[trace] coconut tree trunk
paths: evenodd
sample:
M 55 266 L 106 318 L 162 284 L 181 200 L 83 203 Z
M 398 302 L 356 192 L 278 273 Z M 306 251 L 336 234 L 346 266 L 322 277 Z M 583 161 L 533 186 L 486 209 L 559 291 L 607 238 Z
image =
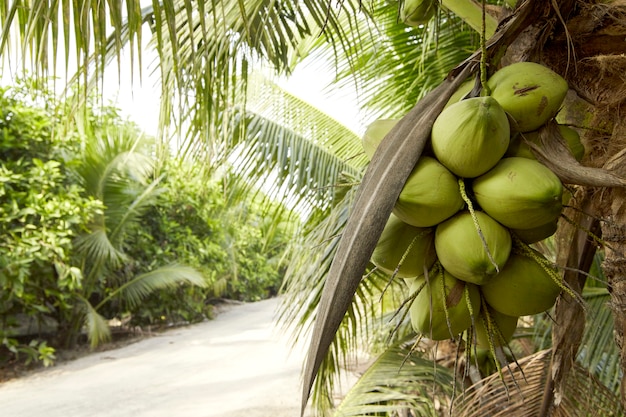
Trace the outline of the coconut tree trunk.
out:
M 608 288 L 611 295 L 611 307 L 615 321 L 615 341 L 620 349 L 620 361 L 623 374 L 621 388 L 622 405 L 626 406 L 626 357 L 626 305 L 626 261 L 624 257 L 626 253 L 626 189 L 611 189 L 602 199 L 597 201 L 599 210 L 604 220 L 602 224 L 602 234 L 606 243 L 605 248 L 605 259 L 602 267 L 608 282 Z M 623 120 L 615 124 L 612 137 L 612 144 L 626 139 L 626 125 Z M 622 162 L 621 169 L 626 172 L 626 168 Z M 622 149 L 626 148 L 623 143 Z
M 590 1 L 580 1 L 570 10 L 560 16 L 566 19 L 566 30 L 559 29 L 557 23 L 550 39 L 535 55 L 566 78 L 577 97 L 568 99 L 567 121 L 582 127 L 582 139 L 586 149 L 583 165 L 607 170 L 622 177 L 626 176 L 626 166 L 624 156 L 626 149 L 626 124 L 623 110 L 626 99 L 626 44 L 623 40 L 626 33 L 626 1 L 619 0 L 606 4 L 596 4 Z M 559 236 L 559 260 L 570 267 L 588 270 L 595 245 L 593 235 L 602 236 L 605 250 L 604 272 L 608 281 L 616 327 L 616 341 L 621 351 L 621 366 L 626 376 L 626 263 L 623 258 L 626 251 L 626 190 L 622 187 L 596 187 L 584 186 L 578 188 L 570 210 L 565 213 L 575 221 L 577 231 L 566 232 L 570 225 L 562 227 Z M 556 328 L 553 337 L 554 352 L 549 382 L 544 399 L 544 415 L 549 415 L 558 407 L 560 386 L 567 376 L 567 367 L 576 357 L 584 323 L 582 308 L 565 294 L 559 302 L 555 311 Z M 565 271 L 565 277 L 575 290 L 581 290 L 585 276 Z M 622 403 L 626 406 L 625 383 L 622 383 Z
M 573 290 L 580 292 L 587 276 L 575 270 L 588 271 L 601 235 L 604 243 L 605 257 L 603 267 L 611 295 L 611 307 L 614 313 L 616 342 L 621 351 L 621 366 L 626 376 L 626 233 L 626 190 L 623 185 L 626 174 L 626 44 L 626 0 L 601 3 L 591 0 L 545 1 L 543 9 L 536 5 L 537 19 L 517 40 L 509 49 L 503 59 L 504 63 L 529 60 L 543 63 L 564 77 L 572 89 L 566 101 L 564 115 L 559 122 L 578 126 L 587 152 L 582 165 L 603 170 L 589 170 L 560 166 L 562 179 L 573 187 L 574 195 L 565 214 L 572 222 L 562 221 L 557 236 L 557 262 L 568 267 L 563 276 Z M 568 294 L 563 294 L 557 305 L 554 318 L 556 323 L 553 335 L 553 355 L 542 408 L 542 417 L 557 414 L 561 390 L 572 362 L 576 359 L 585 321 L 583 306 Z M 626 406 L 626 381 L 622 382 L 622 404 Z M 546 158 L 545 163 L 559 165 L 560 159 Z
M 626 406 L 626 354 L 626 257 L 626 190 L 619 188 L 610 190 L 602 199 L 597 200 L 598 210 L 603 217 L 602 232 L 605 243 L 605 260 L 603 264 L 603 270 L 608 281 L 608 287 L 611 297 L 610 306 L 613 312 L 615 323 L 615 340 L 621 352 L 620 359 L 623 376 L 621 387 L 621 403 Z M 616 157 L 608 160 L 606 164 L 626 176 L 626 165 L 623 159 L 623 152 L 626 148 L 626 124 L 624 116 L 619 117 L 620 111 L 616 106 L 614 113 L 616 117 L 611 123 L 612 131 L 608 142 Z M 626 70 L 626 63 L 622 68 L 622 75 Z M 611 156 L 609 149 L 606 153 Z
M 626 176 L 626 166 L 624 156 L 626 149 L 626 124 L 623 109 L 626 102 L 626 43 L 623 39 L 626 33 L 626 1 L 616 1 L 610 4 L 580 4 L 579 14 L 568 22 L 575 60 L 567 73 L 567 79 L 571 86 L 591 107 L 591 117 L 580 120 L 585 128 L 583 138 L 587 151 L 585 165 L 604 168 L 611 172 Z M 616 330 L 616 341 L 621 351 L 621 366 L 626 376 L 626 344 L 624 340 L 626 329 L 626 263 L 624 259 L 626 252 L 626 191 L 620 187 L 587 189 L 586 193 L 592 193 L 591 215 L 600 220 L 601 233 L 605 246 L 605 260 L 603 268 L 611 295 L 611 304 L 614 314 Z M 566 38 L 551 47 L 551 57 L 562 47 L 566 46 Z M 557 61 L 562 73 L 571 64 L 562 59 Z M 622 382 L 622 404 L 626 406 L 626 383 Z

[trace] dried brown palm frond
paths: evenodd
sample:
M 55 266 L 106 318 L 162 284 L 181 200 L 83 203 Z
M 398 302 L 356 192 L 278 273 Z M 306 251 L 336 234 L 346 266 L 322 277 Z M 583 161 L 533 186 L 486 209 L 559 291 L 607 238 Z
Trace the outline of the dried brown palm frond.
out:
M 494 374 L 484 379 L 470 388 L 456 400 L 453 410 L 454 417 L 511 417 L 539 417 L 541 412 L 542 398 L 551 359 L 551 350 L 544 350 L 524 358 L 504 369 L 502 375 Z M 585 369 L 577 364 L 573 364 L 569 372 L 559 407 L 554 410 L 553 417 L 607 417 L 624 415 L 619 398 L 595 378 Z

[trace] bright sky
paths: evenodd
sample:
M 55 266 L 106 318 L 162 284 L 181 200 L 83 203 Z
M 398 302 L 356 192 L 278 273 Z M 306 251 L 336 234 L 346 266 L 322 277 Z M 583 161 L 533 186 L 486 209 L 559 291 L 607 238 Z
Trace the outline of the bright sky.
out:
M 350 92 L 344 91 L 340 92 L 329 90 L 328 86 L 333 80 L 334 76 L 324 63 L 307 62 L 296 70 L 289 78 L 280 83 L 283 88 L 292 94 L 301 98 L 318 108 L 357 133 L 361 133 L 365 130 L 360 119 L 357 104 L 357 97 L 355 92 Z
M 317 107 L 357 133 L 363 132 L 364 128 L 360 122 L 356 102 L 356 95 L 347 93 L 340 94 L 327 91 L 327 86 L 333 80 L 333 75 L 321 65 L 312 64 L 300 67 L 289 79 L 283 80 L 280 84 L 284 89 Z M 105 98 L 116 102 L 118 107 L 149 134 L 155 135 L 158 123 L 160 92 L 159 79 L 154 76 L 150 77 L 151 69 L 147 64 L 143 70 L 143 79 L 141 83 L 137 77 L 131 85 L 129 62 L 122 62 L 123 72 L 119 86 L 116 71 L 111 71 L 115 76 L 109 77 L 105 93 Z
M 128 50 L 123 51 L 120 76 L 118 80 L 117 64 L 114 60 L 106 75 L 103 94 L 105 104 L 111 102 L 121 109 L 122 113 L 138 124 L 148 134 L 156 136 L 159 116 L 160 88 L 158 76 L 152 75 L 155 68 L 153 61 L 154 56 L 148 53 L 149 34 L 145 32 L 143 50 L 143 68 L 141 69 L 142 79 L 139 78 L 139 69 L 136 61 L 131 81 L 130 58 Z M 327 88 L 334 78 L 328 66 L 319 62 L 310 61 L 302 66 L 290 77 L 279 83 L 285 90 L 315 106 L 357 133 L 362 133 L 365 129 L 359 117 L 356 104 L 356 93 L 331 91 Z M 3 56 L 0 84 L 5 85 L 9 84 L 16 70 L 21 68 L 18 58 L 19 54 Z M 57 70 L 58 77 L 64 77 L 64 68 Z M 6 61 L 11 60 L 10 72 Z M 18 46 L 12 51 L 17 52 Z
M 151 60 L 147 56 L 143 57 L 144 61 L 144 67 L 142 71 L 142 76 L 141 80 L 137 69 L 131 79 L 130 65 L 130 61 L 127 56 L 122 60 L 121 67 L 121 76 L 118 80 L 116 68 L 111 68 L 110 72 L 105 79 L 105 91 L 103 91 L 105 102 L 109 100 L 119 107 L 122 112 L 141 127 L 143 131 L 150 135 L 157 136 L 159 117 L 160 94 L 161 90 L 158 77 L 151 75 L 151 69 L 147 63 Z

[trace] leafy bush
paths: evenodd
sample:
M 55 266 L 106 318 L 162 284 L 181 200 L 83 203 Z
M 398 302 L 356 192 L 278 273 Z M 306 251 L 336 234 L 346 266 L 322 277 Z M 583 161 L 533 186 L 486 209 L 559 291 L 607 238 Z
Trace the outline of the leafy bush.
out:
M 131 324 L 177 323 L 199 321 L 211 316 L 211 299 L 222 297 L 251 302 L 277 294 L 283 275 L 281 258 L 294 226 L 289 222 L 277 222 L 267 217 L 268 203 L 251 198 L 231 198 L 247 194 L 226 176 L 200 175 L 202 163 L 168 159 L 158 171 L 154 159 L 156 141 L 143 136 L 135 124 L 122 119 L 115 108 L 105 107 L 97 114 L 89 109 L 80 114 L 70 113 L 46 91 L 34 98 L 23 85 L 0 91 L 0 219 L 0 352 L 30 362 L 53 363 L 56 346 L 73 347 L 85 332 L 93 346 L 111 337 L 107 319 L 130 317 Z M 40 334 L 24 328 L 24 322 L 36 322 Z
M 137 260 L 139 269 L 147 269 L 160 262 L 180 262 L 194 267 L 204 274 L 210 285 L 206 289 L 190 288 L 180 289 L 175 293 L 162 291 L 155 293 L 132 312 L 134 324 L 188 322 L 201 320 L 211 315 L 210 302 L 216 298 L 226 298 L 244 301 L 254 301 L 276 295 L 284 275 L 280 260 L 289 238 L 290 229 L 284 228 L 276 233 L 267 233 L 268 227 L 261 227 L 264 218 L 261 207 L 251 203 L 239 205 L 240 211 L 225 198 L 228 193 L 224 183 L 198 175 L 199 167 L 184 166 L 175 160 L 164 168 L 167 175 L 163 185 L 166 189 L 146 214 L 144 226 L 136 231 L 133 241 L 132 257 Z
M 71 266 L 72 241 L 93 215 L 102 209 L 100 202 L 84 196 L 82 187 L 75 182 L 63 159 L 63 155 L 79 154 L 77 142 L 65 141 L 53 134 L 52 116 L 42 109 L 27 106 L 15 99 L 16 90 L 2 89 L 0 93 L 0 152 L 4 157 L 0 163 L 0 320 L 0 336 L 4 347 L 15 353 L 22 351 L 36 358 L 49 351 L 41 348 L 36 342 L 24 346 L 16 342 L 14 328 L 27 318 L 39 323 L 52 317 L 58 319 L 59 313 L 71 303 L 69 293 L 81 285 L 82 276 L 79 269 Z

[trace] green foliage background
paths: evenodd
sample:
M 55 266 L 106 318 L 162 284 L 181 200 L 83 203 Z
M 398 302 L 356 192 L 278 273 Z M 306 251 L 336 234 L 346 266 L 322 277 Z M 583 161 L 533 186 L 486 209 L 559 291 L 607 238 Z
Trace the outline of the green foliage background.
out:
M 207 173 L 199 163 L 168 158 L 162 167 L 149 171 L 148 177 L 142 178 L 125 169 L 113 170 L 93 159 L 119 146 L 112 155 L 127 155 L 123 137 L 148 146 L 133 145 L 144 159 L 154 159 L 155 141 L 144 137 L 132 122 L 122 119 L 115 108 L 109 107 L 96 114 L 89 108 L 83 115 L 73 116 L 46 91 L 22 80 L 17 86 L 0 89 L 0 275 L 0 366 L 14 360 L 54 362 L 55 346 L 72 346 L 84 339 L 85 329 L 97 317 L 127 319 L 134 325 L 147 325 L 197 322 L 211 316 L 213 300 L 223 298 L 250 301 L 271 297 L 277 293 L 283 278 L 282 255 L 296 224 L 288 221 L 271 228 L 266 213 L 267 207 L 251 200 L 236 205 L 230 196 L 238 186 L 228 173 Z M 202 285 L 187 285 L 177 277 L 148 286 L 139 303 L 136 297 L 125 296 L 123 290 L 137 279 L 155 271 L 201 275 Z M 96 260 L 93 249 L 83 250 L 86 244 L 97 240 L 99 228 L 112 237 L 111 225 L 116 215 L 126 219 L 135 208 L 133 221 L 124 223 L 124 229 L 111 244 L 118 261 Z M 91 189 L 98 178 L 107 180 L 101 195 Z M 139 211 L 137 202 L 140 195 L 149 195 Z M 107 339 L 98 335 L 92 346 Z M 111 202 L 121 202 L 119 207 L 111 206 Z

